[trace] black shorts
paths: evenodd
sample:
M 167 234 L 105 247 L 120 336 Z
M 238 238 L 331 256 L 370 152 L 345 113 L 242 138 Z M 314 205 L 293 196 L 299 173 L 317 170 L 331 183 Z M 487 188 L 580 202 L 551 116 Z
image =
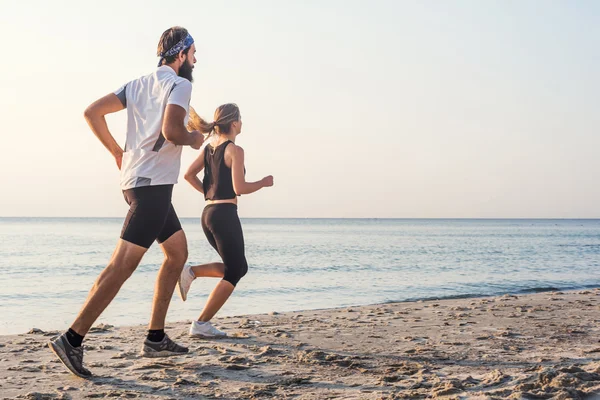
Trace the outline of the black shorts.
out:
M 171 201 L 173 185 L 160 185 L 156 186 L 148 186 L 129 189 L 123 191 L 124 197 L 130 207 L 121 232 L 121 239 L 146 248 L 149 248 L 155 240 L 161 243 L 165 241 L 182 228 Z

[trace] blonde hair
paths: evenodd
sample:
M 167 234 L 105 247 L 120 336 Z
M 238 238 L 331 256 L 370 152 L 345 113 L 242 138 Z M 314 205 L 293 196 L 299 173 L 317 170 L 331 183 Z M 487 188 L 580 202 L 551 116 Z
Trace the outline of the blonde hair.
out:
M 214 117 L 213 128 L 216 134 L 220 134 L 221 133 L 228 134 L 230 131 L 232 123 L 240 120 L 240 113 L 239 109 L 237 105 L 233 103 L 229 103 L 220 106 L 215 110 Z
M 214 133 L 219 134 L 223 133 L 228 134 L 231 129 L 231 124 L 240 120 L 240 110 L 236 103 L 228 103 L 220 106 L 215 110 L 214 121 L 212 122 L 207 122 L 198 115 L 192 106 L 190 106 L 190 118 L 187 125 L 188 130 L 195 131 L 199 131 L 209 136 Z
M 214 113 L 214 120 L 211 124 L 207 122 L 199 116 L 191 106 L 189 108 L 189 120 L 187 126 L 188 130 L 197 130 L 210 136 L 213 132 L 220 135 L 221 133 L 228 134 L 230 131 L 232 123 L 240 120 L 240 112 L 238 106 L 233 103 L 229 103 L 219 106 Z
M 198 115 L 195 110 L 191 105 L 189 108 L 189 119 L 187 125 L 187 129 L 191 131 L 196 130 L 206 134 L 212 132 L 213 128 L 214 128 L 214 124 L 206 122 L 203 118 Z

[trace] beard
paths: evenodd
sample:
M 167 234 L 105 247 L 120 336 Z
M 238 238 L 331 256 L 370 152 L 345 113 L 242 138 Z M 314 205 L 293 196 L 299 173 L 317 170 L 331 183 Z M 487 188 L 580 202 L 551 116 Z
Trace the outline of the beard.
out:
M 182 77 L 190 81 L 191 82 L 193 82 L 193 75 L 192 77 L 193 70 L 193 66 L 188 63 L 187 58 L 186 61 L 181 65 L 179 69 L 178 76 Z

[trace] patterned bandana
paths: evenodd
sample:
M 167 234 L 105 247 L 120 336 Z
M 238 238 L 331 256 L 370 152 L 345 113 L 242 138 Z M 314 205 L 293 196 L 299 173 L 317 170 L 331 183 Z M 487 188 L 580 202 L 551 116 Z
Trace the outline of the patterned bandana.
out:
M 192 36 L 188 34 L 186 37 L 181 40 L 171 48 L 165 52 L 160 53 L 160 58 L 158 64 L 159 68 L 162 64 L 162 60 L 166 57 L 175 55 L 184 50 L 190 47 L 194 42 Z

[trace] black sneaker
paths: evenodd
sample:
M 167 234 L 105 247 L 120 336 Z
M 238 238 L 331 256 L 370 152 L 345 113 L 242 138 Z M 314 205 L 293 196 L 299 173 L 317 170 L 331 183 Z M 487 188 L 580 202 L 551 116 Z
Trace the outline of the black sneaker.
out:
M 143 344 L 141 352 L 141 357 L 148 357 L 152 358 L 157 357 L 162 357 L 175 356 L 185 354 L 189 352 L 188 348 L 181 346 L 172 341 L 166 334 L 161 342 L 152 342 L 146 338 Z
M 83 346 L 77 347 L 73 347 L 68 341 L 66 334 L 62 334 L 62 335 L 53 340 L 48 343 L 49 348 L 55 353 L 63 364 L 74 374 L 80 377 L 85 378 L 91 377 L 92 373 L 90 371 L 83 367 Z

